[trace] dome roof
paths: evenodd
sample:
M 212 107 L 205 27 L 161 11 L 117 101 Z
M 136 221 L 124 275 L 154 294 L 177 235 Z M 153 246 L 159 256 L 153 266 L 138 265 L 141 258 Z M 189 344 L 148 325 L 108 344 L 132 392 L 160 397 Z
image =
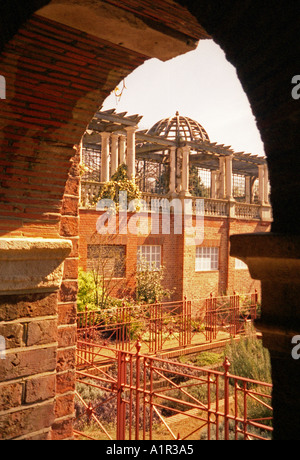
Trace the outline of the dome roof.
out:
M 195 141 L 199 140 L 204 141 L 210 141 L 209 137 L 205 129 L 198 122 L 191 119 L 187 117 L 180 116 L 178 112 L 177 112 L 174 118 L 167 118 L 160 121 L 155 124 L 147 133 L 154 136 L 160 136 L 172 140 L 176 140 L 177 142 L 184 141 Z

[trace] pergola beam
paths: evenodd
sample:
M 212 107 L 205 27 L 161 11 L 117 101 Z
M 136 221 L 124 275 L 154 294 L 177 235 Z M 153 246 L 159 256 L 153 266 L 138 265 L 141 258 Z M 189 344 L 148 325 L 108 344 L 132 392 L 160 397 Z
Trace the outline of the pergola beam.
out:
M 266 165 L 266 158 L 243 152 L 236 152 L 229 146 L 212 142 L 199 140 L 195 141 L 184 142 L 179 146 L 176 141 L 159 136 L 150 135 L 146 129 L 140 131 L 136 131 L 135 136 L 137 142 L 136 151 L 136 159 L 141 160 L 150 161 L 158 163 L 165 163 L 169 161 L 168 156 L 164 152 L 171 149 L 189 147 L 192 153 L 190 155 L 190 164 L 194 165 L 200 168 L 214 170 L 218 170 L 219 166 L 219 158 L 232 156 L 232 165 L 233 173 L 254 177 L 258 177 L 258 165 Z M 99 112 L 95 115 L 88 128 L 88 130 L 100 133 L 106 132 L 122 134 L 126 134 L 128 127 L 136 127 L 143 117 L 139 115 L 126 116 L 128 112 L 116 113 L 115 109 Z M 100 148 L 100 145 L 95 143 L 95 137 L 87 135 L 83 143 L 93 148 Z

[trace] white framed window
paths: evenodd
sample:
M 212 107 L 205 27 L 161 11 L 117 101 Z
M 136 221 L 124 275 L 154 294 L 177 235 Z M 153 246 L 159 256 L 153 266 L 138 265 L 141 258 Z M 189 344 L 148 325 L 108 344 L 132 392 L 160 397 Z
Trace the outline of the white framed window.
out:
M 235 269 L 248 269 L 248 267 L 242 260 L 235 258 Z
M 218 270 L 219 262 L 219 248 L 217 247 L 197 247 L 196 249 L 195 270 L 198 271 L 213 271 Z
M 146 264 L 148 268 L 154 271 L 156 270 L 160 270 L 161 266 L 161 246 L 157 245 L 141 245 L 143 246 L 138 246 L 137 263 L 138 261 L 138 268 L 140 271 L 144 263 L 145 264 Z

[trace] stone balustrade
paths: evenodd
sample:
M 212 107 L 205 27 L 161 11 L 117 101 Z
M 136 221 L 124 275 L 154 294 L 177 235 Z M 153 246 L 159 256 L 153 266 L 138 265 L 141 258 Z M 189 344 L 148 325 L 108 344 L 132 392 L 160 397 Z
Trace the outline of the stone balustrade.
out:
M 244 203 L 236 202 L 235 205 L 235 217 L 241 219 L 249 219 L 251 220 L 260 219 L 261 215 L 260 216 L 260 211 L 261 205 L 255 204 Z
M 272 221 L 272 210 L 270 205 L 254 204 L 239 202 L 233 200 L 205 198 L 204 199 L 204 215 L 208 217 L 233 217 L 238 219 L 251 220 L 259 220 Z M 99 182 L 87 182 L 83 181 L 81 185 L 81 208 L 96 208 L 96 199 L 100 192 L 103 183 Z M 171 207 L 167 204 L 167 200 L 169 201 L 177 197 L 171 198 L 167 196 L 143 192 L 141 195 L 141 199 L 143 204 L 142 209 L 146 211 L 153 211 L 157 212 L 164 209 L 168 211 Z M 197 213 L 197 203 L 204 198 L 200 198 L 186 196 L 185 199 L 191 199 L 193 213 Z
M 91 208 L 95 207 L 95 202 L 100 192 L 103 185 L 103 183 L 99 182 L 85 181 L 81 183 L 81 193 L 80 206 L 83 208 Z
M 206 198 L 204 200 L 204 208 L 205 216 L 220 217 L 227 217 L 228 215 L 228 204 L 227 200 L 222 200 Z M 195 207 L 198 199 L 193 199 L 194 205 Z

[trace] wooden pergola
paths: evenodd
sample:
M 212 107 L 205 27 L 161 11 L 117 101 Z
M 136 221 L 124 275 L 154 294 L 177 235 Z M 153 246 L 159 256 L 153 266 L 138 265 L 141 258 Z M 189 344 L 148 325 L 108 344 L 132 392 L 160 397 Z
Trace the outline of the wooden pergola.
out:
M 205 129 L 197 122 L 186 117 L 180 116 L 178 112 L 171 118 L 162 120 L 149 130 L 139 130 L 138 126 L 143 116 L 138 115 L 128 116 L 126 112 L 118 113 L 114 109 L 105 111 L 99 111 L 93 118 L 83 138 L 83 148 L 88 150 L 101 153 L 101 165 L 99 159 L 100 182 L 108 182 L 120 163 L 126 163 L 128 170 L 128 174 L 132 177 L 136 176 L 136 162 L 145 162 L 164 166 L 169 168 L 170 181 L 169 191 L 173 196 L 177 194 L 184 196 L 189 194 L 189 167 L 194 166 L 211 172 L 211 199 L 229 199 L 233 198 L 232 176 L 236 175 L 245 177 L 245 200 L 251 204 L 253 186 L 257 179 L 259 183 L 258 192 L 258 199 L 260 203 L 268 204 L 269 191 L 267 162 L 265 157 L 243 152 L 236 152 L 229 146 L 210 141 Z

